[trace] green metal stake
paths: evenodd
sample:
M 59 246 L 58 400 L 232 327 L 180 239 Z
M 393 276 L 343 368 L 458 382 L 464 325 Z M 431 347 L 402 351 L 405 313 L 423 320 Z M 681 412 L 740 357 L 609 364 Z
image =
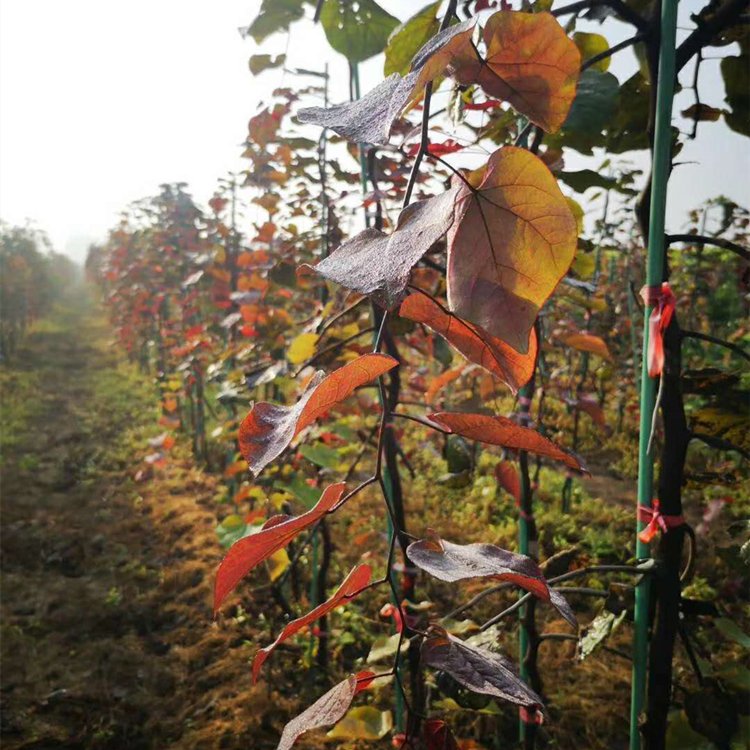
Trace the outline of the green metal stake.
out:
M 403 696 L 400 689 L 395 689 L 395 722 L 397 731 L 402 733 L 405 729 L 404 714 L 405 706 Z M 360 180 L 363 197 L 367 194 L 367 165 L 365 151 L 362 144 L 359 144 Z M 393 511 L 393 500 L 392 481 L 388 469 L 384 466 L 384 482 L 386 498 L 385 499 L 389 506 Z M 357 63 L 351 63 L 351 72 L 353 93 L 355 99 L 361 98 L 360 82 Z M 389 545 L 393 543 L 393 537 L 395 530 L 391 522 L 391 516 L 389 512 L 387 523 L 387 532 Z M 381 399 L 381 408 L 385 410 L 386 406 Z M 392 578 L 393 574 L 389 569 L 388 576 Z M 370 224 L 365 215 L 366 226 Z M 399 606 L 399 601 L 394 601 L 395 606 Z
M 665 244 L 665 213 L 667 186 L 670 169 L 671 147 L 671 119 L 675 80 L 675 43 L 678 0 L 662 0 L 661 13 L 661 30 L 656 101 L 656 111 L 650 204 L 646 282 L 648 286 L 660 285 L 663 279 Z M 646 689 L 650 585 L 647 577 L 636 587 L 630 727 L 630 750 L 641 750 L 639 719 L 644 705 Z M 647 355 L 649 340 L 649 317 L 653 306 L 647 305 L 644 314 L 644 328 L 641 376 L 638 489 L 637 498 L 639 504 L 650 507 L 652 501 L 654 466 L 648 448 L 652 417 L 655 406 L 656 382 L 648 373 Z M 640 559 L 649 557 L 649 546 L 636 539 L 636 557 Z M 637 532 L 641 531 L 643 523 L 637 522 Z

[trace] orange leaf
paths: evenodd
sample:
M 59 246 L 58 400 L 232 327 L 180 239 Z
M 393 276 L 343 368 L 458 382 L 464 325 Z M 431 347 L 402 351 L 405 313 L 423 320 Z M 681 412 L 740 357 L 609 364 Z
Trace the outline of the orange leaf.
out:
M 591 353 L 610 361 L 613 359 L 605 341 L 601 338 L 594 335 L 582 333 L 567 335 L 561 339 L 564 344 L 580 351 Z
M 214 593 L 214 613 L 216 613 L 222 602 L 244 576 L 260 563 L 287 544 L 304 529 L 314 524 L 333 508 L 342 497 L 345 487 L 344 482 L 329 486 L 324 490 L 317 504 L 310 510 L 300 516 L 288 518 L 275 516 L 266 523 L 261 531 L 241 539 L 233 544 L 219 566 L 216 577 Z
M 504 147 L 495 151 L 485 166 L 464 177 L 476 190 L 462 183 L 457 204 L 457 217 L 448 233 L 448 300 L 450 309 L 462 318 L 482 328 L 523 354 L 530 351 L 530 332 L 541 307 L 565 274 L 573 259 L 577 243 L 576 221 L 552 174 L 540 159 L 526 150 L 514 147 Z
M 503 341 L 491 335 L 481 328 L 467 322 L 443 309 L 438 303 L 425 294 L 413 293 L 402 303 L 399 314 L 404 317 L 426 325 L 436 331 L 468 359 L 486 369 L 507 384 L 514 393 L 529 380 L 532 374 L 537 354 L 537 337 L 533 328 L 530 334 L 528 354 L 521 354 Z
M 231 478 L 240 473 L 246 471 L 248 467 L 246 461 L 240 460 L 241 461 L 236 461 L 226 466 L 224 473 L 224 478 Z
M 304 627 L 357 596 L 369 583 L 371 579 L 371 567 L 365 564 L 355 566 L 337 590 L 328 600 L 301 617 L 289 622 L 278 636 L 274 642 L 258 651 L 252 664 L 253 682 L 257 682 L 263 663 L 278 645 L 296 633 Z
M 263 402 L 257 403 L 241 423 L 238 437 L 239 447 L 251 470 L 256 475 L 270 462 L 280 455 L 297 434 L 336 404 L 351 395 L 358 387 L 371 381 L 397 365 L 397 360 L 387 355 L 372 353 L 361 356 L 325 377 L 322 371 L 317 372 L 297 403 L 290 407 Z
M 429 415 L 429 419 L 448 431 L 476 441 L 497 445 L 510 449 L 525 451 L 546 457 L 563 463 L 571 469 L 587 473 L 586 469 L 579 460 L 534 430 L 519 425 L 505 417 L 474 414 L 441 412 Z
M 460 83 L 479 83 L 487 94 L 507 101 L 519 112 L 548 132 L 555 132 L 564 124 L 575 96 L 581 61 L 579 50 L 556 19 L 549 13 L 525 13 L 502 9 L 490 17 L 485 26 L 483 34 L 487 49 L 486 60 L 460 60 L 454 75 Z
M 521 494 L 521 488 L 520 479 L 518 471 L 513 463 L 509 461 L 499 461 L 495 468 L 495 475 L 497 480 L 501 487 L 513 497 L 516 501 L 520 502 Z
M 425 402 L 430 405 L 437 395 L 446 385 L 460 377 L 466 366 L 461 364 L 461 366 L 447 370 L 431 380 L 425 394 Z

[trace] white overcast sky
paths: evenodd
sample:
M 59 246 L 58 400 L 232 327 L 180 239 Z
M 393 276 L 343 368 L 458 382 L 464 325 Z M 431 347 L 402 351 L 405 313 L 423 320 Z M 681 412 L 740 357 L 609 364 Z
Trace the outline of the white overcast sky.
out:
M 278 70 L 252 78 L 246 60 L 257 50 L 251 40 L 242 40 L 236 29 L 251 22 L 260 0 L 0 0 L 0 219 L 17 224 L 29 219 L 48 232 L 56 248 L 81 260 L 90 241 L 103 237 L 129 202 L 156 193 L 161 182 L 186 181 L 197 200 L 205 203 L 215 188 L 217 179 L 244 166 L 240 156 L 247 121 L 268 91 L 281 84 L 295 85 Z M 671 183 L 669 219 L 673 231 L 683 223 L 685 212 L 707 198 L 723 193 L 747 205 L 750 164 L 749 143 L 720 124 L 702 126 L 703 136 L 683 150 L 679 161 L 693 162 L 677 169 Z M 346 66 L 342 58 L 327 48 L 321 29 L 305 21 L 294 25 L 288 49 L 290 65 L 321 68 L 327 58 L 332 66 L 334 100 L 347 98 Z M 704 102 L 721 107 L 723 95 L 717 62 L 709 60 L 702 70 L 701 89 Z M 382 0 L 382 6 L 403 19 L 425 5 L 428 0 Z M 383 60 L 376 58 L 365 63 L 362 75 L 365 92 L 379 80 Z M 623 81 L 635 65 L 634 53 L 625 50 L 610 69 Z M 267 41 L 263 50 L 282 52 L 287 45 L 286 36 L 279 35 Z M 624 38 L 628 28 L 615 23 L 610 42 Z M 697 0 L 681 1 L 682 19 L 697 7 Z M 693 102 L 690 91 L 678 95 L 677 107 L 683 109 Z M 585 163 L 569 159 L 568 168 L 580 168 Z M 600 30 L 593 23 L 580 29 Z

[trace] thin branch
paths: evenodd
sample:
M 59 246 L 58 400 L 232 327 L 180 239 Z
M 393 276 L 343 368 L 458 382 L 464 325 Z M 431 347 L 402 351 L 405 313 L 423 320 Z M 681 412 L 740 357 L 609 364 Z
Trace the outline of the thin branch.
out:
M 322 10 L 325 0 L 317 0 L 317 3 L 314 15 L 313 21 L 316 25 L 319 21 Z
M 429 147 L 429 136 L 430 108 L 433 86 L 431 81 L 424 88 L 423 113 L 421 127 L 421 134 L 419 148 L 413 164 L 406 188 L 402 205 L 402 209 L 409 205 L 418 176 L 421 163 Z M 450 0 L 439 29 L 441 32 L 447 28 L 456 12 L 457 0 Z
M 710 237 L 701 235 L 685 234 L 677 234 L 673 235 L 667 235 L 667 244 L 678 243 L 682 243 L 705 246 L 713 246 L 728 250 L 736 254 L 743 259 L 750 261 L 750 251 L 738 244 L 730 240 L 719 237 Z
M 639 32 L 639 33 L 589 58 L 582 63 L 580 68 L 581 72 L 586 70 L 602 60 L 607 59 L 618 52 L 645 40 L 648 37 L 646 33 Z
M 720 450 L 737 452 L 746 459 L 750 459 L 750 453 L 741 447 L 721 438 L 701 433 L 691 432 L 690 439 L 698 440 L 709 446 Z
M 716 337 L 696 331 L 682 329 L 681 334 L 683 338 L 691 338 L 716 344 L 725 348 L 737 354 L 750 362 L 750 355 L 745 349 L 738 345 Z
M 313 364 L 326 355 L 331 353 L 345 346 L 352 341 L 366 334 L 374 332 L 375 328 L 371 326 L 358 332 L 319 351 L 315 355 L 304 362 L 293 375 L 295 378 L 307 367 Z

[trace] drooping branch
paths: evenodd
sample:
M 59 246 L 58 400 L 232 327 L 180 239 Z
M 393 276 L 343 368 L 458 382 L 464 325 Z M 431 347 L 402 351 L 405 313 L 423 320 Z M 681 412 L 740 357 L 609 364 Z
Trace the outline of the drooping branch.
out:
M 705 47 L 710 45 L 711 41 L 723 30 L 738 22 L 742 14 L 748 10 L 749 0 L 727 0 L 715 11 L 712 3 L 707 4 L 703 10 L 711 8 L 712 13 L 705 18 L 699 14 L 696 19 L 697 27 L 678 47 L 676 51 L 676 69 L 677 73 L 687 64 L 692 57 Z
M 697 331 L 687 330 L 682 330 L 681 334 L 683 338 L 691 338 L 708 342 L 721 346 L 733 352 L 747 360 L 750 361 L 750 354 L 740 346 L 731 342 L 706 334 Z
M 695 439 L 709 446 L 720 450 L 737 452 L 746 459 L 750 459 L 750 452 L 731 442 L 718 437 L 696 432 L 690 432 L 690 439 Z
M 727 239 L 719 237 L 711 237 L 702 235 L 684 234 L 667 235 L 668 245 L 675 243 L 682 243 L 703 246 L 715 246 L 732 252 L 744 259 L 750 261 L 750 251 L 737 243 Z

